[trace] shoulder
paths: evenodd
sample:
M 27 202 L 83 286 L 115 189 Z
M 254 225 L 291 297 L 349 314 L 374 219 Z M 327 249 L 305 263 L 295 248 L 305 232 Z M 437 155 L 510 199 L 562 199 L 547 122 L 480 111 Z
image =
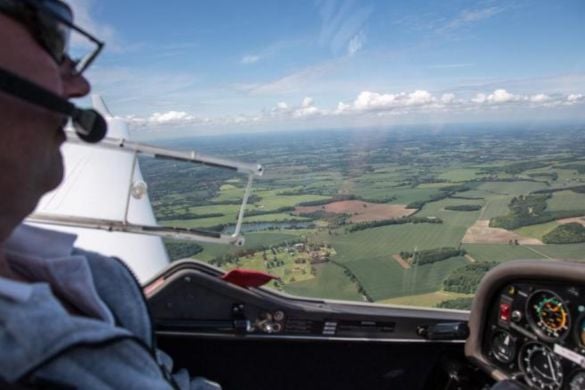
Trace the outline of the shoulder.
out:
M 147 303 L 140 284 L 128 266 L 119 258 L 105 256 L 98 253 L 75 248 L 72 254 L 85 256 L 91 271 L 96 291 L 112 312 L 120 325 L 130 330 L 149 346 L 153 346 L 152 324 Z

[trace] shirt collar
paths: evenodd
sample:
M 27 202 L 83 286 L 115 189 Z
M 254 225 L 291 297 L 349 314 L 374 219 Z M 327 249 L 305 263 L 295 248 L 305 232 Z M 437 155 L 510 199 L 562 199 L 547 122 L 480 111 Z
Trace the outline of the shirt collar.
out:
M 73 246 L 78 235 L 44 229 L 24 224 L 20 224 L 13 232 L 9 238 L 5 243 L 4 247 L 7 252 L 12 252 L 19 253 L 26 256 L 32 256 L 46 259 L 66 257 L 71 255 L 73 251 Z

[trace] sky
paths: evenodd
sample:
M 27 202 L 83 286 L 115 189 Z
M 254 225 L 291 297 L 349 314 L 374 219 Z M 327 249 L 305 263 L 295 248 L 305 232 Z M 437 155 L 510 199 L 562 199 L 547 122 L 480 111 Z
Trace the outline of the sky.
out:
M 127 119 L 134 132 L 163 137 L 244 132 L 353 127 L 381 127 L 405 124 L 433 124 L 495 121 L 585 121 L 585 0 L 432 1 L 342 0 L 247 1 L 139 0 L 69 0 L 76 13 L 78 24 L 106 42 L 105 51 L 87 73 L 95 93 L 102 95 L 113 115 Z

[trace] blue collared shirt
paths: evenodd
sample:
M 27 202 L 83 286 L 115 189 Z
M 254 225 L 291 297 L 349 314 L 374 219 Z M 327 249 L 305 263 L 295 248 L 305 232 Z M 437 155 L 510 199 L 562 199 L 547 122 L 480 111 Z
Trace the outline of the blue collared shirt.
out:
M 6 258 L 12 268 L 25 277 L 33 283 L 45 283 L 49 284 L 54 293 L 64 298 L 86 316 L 102 320 L 114 325 L 113 315 L 97 293 L 91 272 L 85 256 L 77 254 L 72 254 L 76 235 L 37 228 L 23 224 L 16 229 L 5 244 L 5 250 Z M 7 279 L 0 277 L 0 295 L 19 301 L 24 301 L 28 299 L 32 291 L 32 284 Z

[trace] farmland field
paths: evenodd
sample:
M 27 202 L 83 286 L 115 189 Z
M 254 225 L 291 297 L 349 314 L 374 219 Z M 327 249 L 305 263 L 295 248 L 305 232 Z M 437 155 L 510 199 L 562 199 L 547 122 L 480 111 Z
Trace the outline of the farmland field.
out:
M 585 261 L 585 244 L 543 244 L 542 237 L 559 225 L 555 212 L 585 209 L 585 192 L 571 187 L 585 184 L 585 175 L 567 165 L 585 158 L 585 131 L 560 129 L 554 132 L 516 128 L 504 131 L 452 129 L 439 133 L 398 131 L 321 131 L 318 137 L 311 132 L 285 133 L 265 136 L 260 142 L 252 135 L 235 135 L 216 137 L 197 137 L 176 143 L 169 141 L 165 146 L 197 149 L 210 154 L 264 164 L 266 171 L 264 177 L 257 180 L 246 210 L 246 244 L 241 248 L 203 243 L 194 258 L 228 269 L 237 267 L 261 270 L 279 276 L 282 280 L 269 286 L 285 293 L 312 297 L 426 306 L 434 306 L 448 300 L 469 296 L 444 291 L 443 282 L 451 273 L 467 264 L 481 262 L 503 262 L 520 259 Z M 156 214 L 162 225 L 226 231 L 235 221 L 244 190 L 245 177 L 234 173 L 197 167 L 180 168 L 175 162 L 158 165 L 149 162 L 142 165 Z M 418 253 L 438 253 L 452 253 L 449 258 L 434 257 L 430 263 L 418 264 L 415 260 Z M 523 208 L 516 206 L 535 194 L 541 194 L 541 205 Z M 496 216 L 515 223 L 513 230 L 492 226 Z M 187 175 L 193 183 L 178 178 L 175 172 Z

